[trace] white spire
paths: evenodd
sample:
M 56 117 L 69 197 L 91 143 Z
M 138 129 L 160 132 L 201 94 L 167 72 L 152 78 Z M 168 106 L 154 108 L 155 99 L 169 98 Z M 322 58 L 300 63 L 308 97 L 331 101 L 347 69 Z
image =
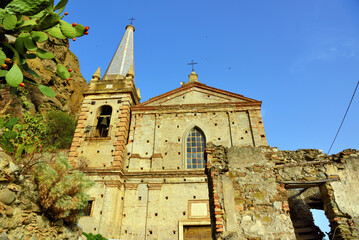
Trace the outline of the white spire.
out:
M 126 31 L 113 57 L 104 75 L 103 80 L 108 80 L 121 79 L 125 78 L 130 70 L 130 75 L 134 76 L 134 52 L 133 35 L 135 28 L 131 25 L 126 25 Z

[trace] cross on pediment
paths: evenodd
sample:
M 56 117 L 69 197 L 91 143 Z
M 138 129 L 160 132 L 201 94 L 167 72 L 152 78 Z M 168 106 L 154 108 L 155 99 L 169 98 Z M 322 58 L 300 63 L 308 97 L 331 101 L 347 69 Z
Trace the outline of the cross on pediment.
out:
M 187 63 L 187 65 L 192 65 L 192 73 L 194 70 L 194 65 L 197 64 L 199 63 L 197 63 L 192 60 L 191 63 Z

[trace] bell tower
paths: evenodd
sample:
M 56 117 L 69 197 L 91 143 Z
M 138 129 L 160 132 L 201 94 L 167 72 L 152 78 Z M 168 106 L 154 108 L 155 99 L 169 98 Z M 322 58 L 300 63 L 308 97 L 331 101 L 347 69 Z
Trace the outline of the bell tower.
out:
M 134 59 L 133 34 L 135 30 L 134 26 L 128 24 L 124 35 L 102 79 L 100 68 L 93 74 L 88 91 L 84 93 L 84 100 L 82 106 L 81 111 L 70 152 L 69 159 L 74 166 L 78 168 L 101 169 L 117 169 L 122 171 L 122 165 L 125 146 L 127 142 L 130 117 L 130 107 L 139 104 L 140 98 L 139 90 L 135 86 Z

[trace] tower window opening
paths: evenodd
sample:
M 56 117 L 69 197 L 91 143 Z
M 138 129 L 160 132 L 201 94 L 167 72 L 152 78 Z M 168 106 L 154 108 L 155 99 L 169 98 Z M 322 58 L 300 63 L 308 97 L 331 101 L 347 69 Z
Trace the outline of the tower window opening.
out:
M 204 135 L 197 127 L 194 127 L 189 133 L 187 139 L 187 146 L 186 150 L 187 154 L 187 169 L 200 169 L 205 168 L 204 151 L 206 143 Z
M 108 137 L 110 130 L 110 124 L 112 112 L 112 107 L 108 105 L 103 105 L 99 110 L 98 121 L 96 127 L 95 136 L 93 137 Z
M 93 205 L 94 200 L 89 200 L 88 203 L 83 210 L 83 215 L 86 216 L 91 216 Z

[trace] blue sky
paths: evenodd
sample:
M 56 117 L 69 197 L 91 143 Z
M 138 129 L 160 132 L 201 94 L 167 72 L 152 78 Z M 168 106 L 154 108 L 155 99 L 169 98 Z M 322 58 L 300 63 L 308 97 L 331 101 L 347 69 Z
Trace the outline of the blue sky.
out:
M 90 26 L 89 35 L 70 43 L 70 49 L 79 57 L 82 75 L 88 80 L 100 65 L 104 73 L 124 33 L 129 18 L 134 17 L 135 35 L 135 63 L 136 85 L 141 91 L 142 101 L 179 87 L 181 81 L 187 81 L 191 68 L 186 64 L 192 60 L 200 63 L 194 67 L 201 82 L 210 86 L 238 93 L 248 97 L 263 101 L 262 110 L 264 124 L 269 145 L 282 149 L 317 148 L 327 152 L 338 128 L 359 78 L 359 1 L 355 0 L 237 0 L 225 1 L 202 0 L 162 1 L 148 0 L 138 1 L 108 0 L 101 2 L 92 0 L 84 1 L 70 0 L 66 9 L 69 13 L 65 20 Z M 353 103 L 331 153 L 336 153 L 347 148 L 359 148 L 359 92 Z

